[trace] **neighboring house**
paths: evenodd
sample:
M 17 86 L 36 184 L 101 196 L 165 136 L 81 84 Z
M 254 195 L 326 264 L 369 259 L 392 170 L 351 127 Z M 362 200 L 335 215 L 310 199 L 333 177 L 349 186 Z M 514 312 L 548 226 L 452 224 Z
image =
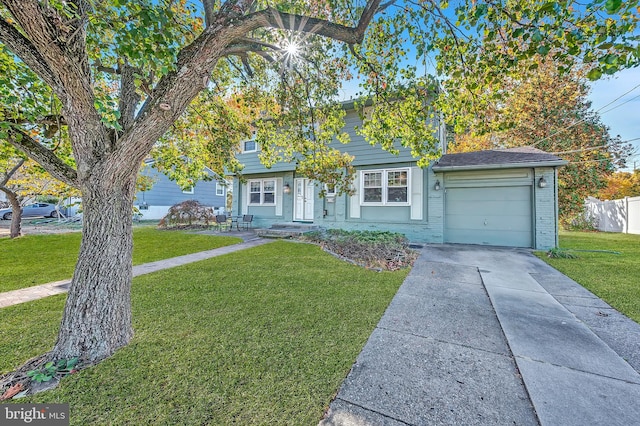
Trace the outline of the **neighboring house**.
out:
M 216 179 L 217 175 L 211 169 L 206 169 L 206 172 L 214 179 L 209 181 L 202 180 L 195 183 L 194 186 L 186 190 L 181 189 L 176 182 L 172 181 L 164 174 L 151 167 L 147 167 L 142 172 L 144 175 L 149 176 L 154 180 L 153 186 L 147 191 L 141 191 L 136 194 L 136 198 L 133 205 L 138 208 L 144 220 L 153 220 L 163 218 L 167 213 L 170 207 L 178 203 L 189 200 L 197 200 L 203 205 L 212 207 L 217 212 L 224 212 L 226 204 L 227 194 L 227 185 L 224 179 Z M 147 161 L 146 164 L 151 166 L 152 161 Z
M 323 198 L 318 197 L 323 185 L 296 174 L 294 163 L 279 163 L 268 169 L 261 165 L 257 157 L 258 147 L 254 141 L 247 141 L 237 159 L 246 166 L 243 171 L 244 184 L 234 177 L 232 211 L 242 214 L 254 214 L 254 226 L 266 228 L 273 225 L 300 222 L 330 228 L 353 230 L 384 230 L 402 233 L 415 243 L 461 243 L 546 249 L 557 246 L 557 168 L 567 163 L 558 157 L 533 148 L 520 148 L 445 155 L 426 169 L 418 168 L 408 149 L 404 149 L 396 156 L 368 143 L 353 130 L 362 123 L 358 113 L 352 109 L 347 111 L 344 130 L 350 134 L 351 142 L 345 146 L 336 142 L 335 147 L 354 156 L 353 164 L 356 170 L 354 185 L 355 194 L 351 196 L 330 194 Z M 439 139 L 444 143 L 444 131 Z

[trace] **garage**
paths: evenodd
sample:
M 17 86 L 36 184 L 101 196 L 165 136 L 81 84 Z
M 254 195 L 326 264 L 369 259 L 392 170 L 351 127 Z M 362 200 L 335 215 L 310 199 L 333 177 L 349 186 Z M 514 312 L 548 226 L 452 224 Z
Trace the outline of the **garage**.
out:
M 523 147 L 518 148 L 489 150 L 445 155 L 432 167 L 440 189 L 443 211 L 443 242 L 452 243 L 534 248 L 540 249 L 557 246 L 557 168 L 567 163 L 558 157 L 533 148 Z
M 531 186 L 522 186 L 470 187 L 452 188 L 447 188 L 445 194 L 445 218 L 444 239 L 445 243 L 455 243 L 478 244 L 497 246 L 532 247 L 533 241 Z

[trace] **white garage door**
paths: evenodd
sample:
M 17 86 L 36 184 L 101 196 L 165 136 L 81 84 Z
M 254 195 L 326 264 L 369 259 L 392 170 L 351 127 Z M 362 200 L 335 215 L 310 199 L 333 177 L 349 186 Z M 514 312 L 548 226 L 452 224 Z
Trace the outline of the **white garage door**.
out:
M 457 188 L 447 188 L 445 194 L 445 220 L 444 241 L 450 243 L 458 243 L 521 247 L 533 247 L 532 193 L 531 185 L 522 186 L 463 187 Z

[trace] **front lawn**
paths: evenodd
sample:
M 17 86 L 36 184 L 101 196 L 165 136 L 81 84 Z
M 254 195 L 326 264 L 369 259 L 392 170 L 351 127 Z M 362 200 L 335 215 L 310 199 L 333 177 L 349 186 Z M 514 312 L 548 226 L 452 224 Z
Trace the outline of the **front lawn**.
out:
M 640 235 L 597 232 L 560 232 L 560 247 L 578 256 L 579 259 L 549 258 L 543 253 L 537 253 L 540 257 L 552 266 L 582 285 L 633 320 L 640 323 Z M 591 250 L 594 252 L 584 252 L 578 250 Z M 621 253 L 619 255 L 607 252 L 608 251 Z
M 81 234 L 75 231 L 74 233 L 43 235 L 29 235 L 15 239 L 0 238 L 0 292 L 4 292 L 59 280 L 71 278 L 79 250 Z M 157 230 L 153 227 L 136 227 L 134 231 L 134 241 L 133 264 L 140 264 L 196 252 L 208 250 L 241 242 L 240 238 L 195 234 L 186 232 Z
M 132 298 L 135 336 L 131 344 L 98 365 L 64 379 L 58 389 L 15 402 L 70 403 L 71 424 L 166 424 L 213 425 L 236 424 L 271 424 L 316 425 L 408 271 L 372 272 L 336 259 L 313 245 L 278 241 L 269 244 L 136 278 L 133 283 Z M 10 371 L 28 359 L 49 349 L 53 344 L 65 297 L 60 295 L 0 310 L 0 371 Z

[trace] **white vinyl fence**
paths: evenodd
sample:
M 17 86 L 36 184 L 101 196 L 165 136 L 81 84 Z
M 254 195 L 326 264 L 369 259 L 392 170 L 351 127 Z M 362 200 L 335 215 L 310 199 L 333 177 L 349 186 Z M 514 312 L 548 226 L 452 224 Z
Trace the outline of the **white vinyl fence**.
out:
M 640 197 L 626 197 L 623 199 L 602 201 L 590 196 L 585 202 L 585 214 L 592 219 L 600 231 L 628 233 L 633 234 L 640 234 Z

